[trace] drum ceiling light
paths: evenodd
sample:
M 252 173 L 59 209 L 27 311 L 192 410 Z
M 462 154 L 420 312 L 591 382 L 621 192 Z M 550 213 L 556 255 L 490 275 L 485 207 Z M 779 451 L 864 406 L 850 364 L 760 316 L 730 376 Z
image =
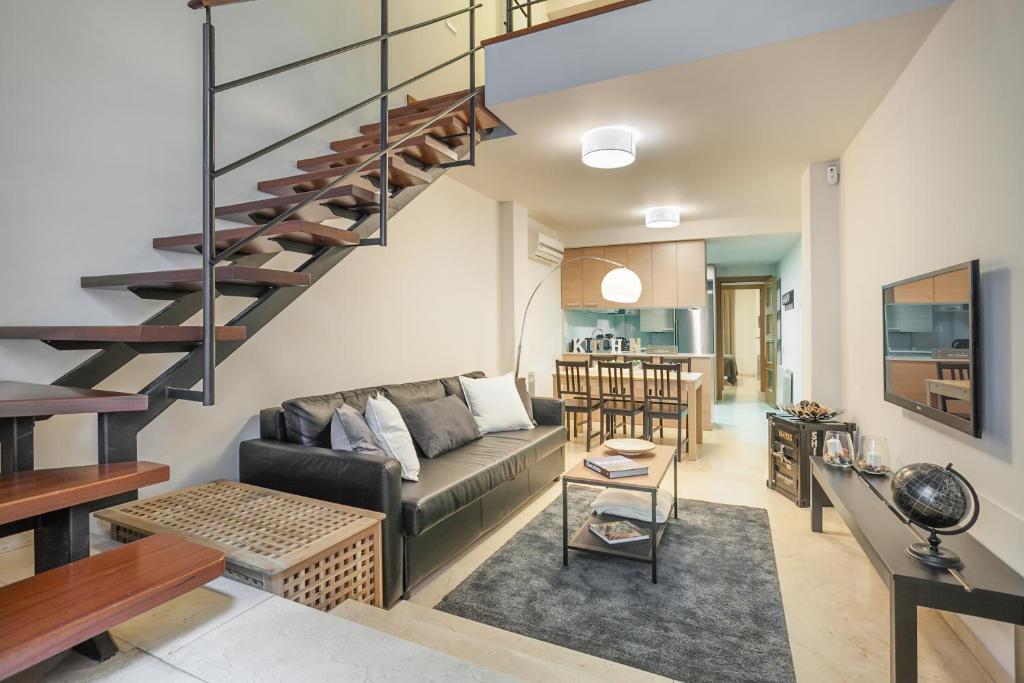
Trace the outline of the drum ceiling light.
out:
M 645 222 L 647 227 L 656 229 L 677 227 L 680 223 L 680 209 L 673 207 L 658 207 L 645 210 Z
M 624 128 L 614 127 L 605 127 L 592 130 L 584 134 L 581 140 L 582 144 L 582 160 L 585 165 L 596 168 L 605 169 L 621 168 L 630 165 L 634 161 L 636 156 L 635 137 L 632 131 Z

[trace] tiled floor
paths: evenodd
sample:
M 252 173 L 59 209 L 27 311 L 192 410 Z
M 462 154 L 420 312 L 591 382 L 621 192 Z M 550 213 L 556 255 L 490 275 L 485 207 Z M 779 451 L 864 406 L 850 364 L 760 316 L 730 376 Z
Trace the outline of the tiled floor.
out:
M 825 510 L 824 535 L 809 532 L 809 512 L 766 488 L 767 464 L 767 405 L 760 403 L 752 379 L 726 391 L 723 402 L 714 406 L 715 429 L 705 433 L 698 461 L 684 461 L 680 466 L 679 496 L 716 502 L 762 507 L 768 509 L 788 627 L 798 681 L 839 683 L 888 680 L 888 591 L 839 517 L 831 510 Z M 922 609 L 919 626 L 919 680 L 923 683 L 993 683 L 991 678 L 937 613 Z M 415 592 L 412 601 L 431 607 L 548 504 L 559 497 L 560 487 L 553 486 L 466 554 Z M 567 468 L 577 463 L 585 454 L 583 443 L 571 443 L 567 455 Z M 674 433 L 665 432 L 666 441 L 674 440 Z
M 445 681 L 508 680 L 482 665 L 466 663 L 465 643 L 482 635 L 469 625 L 460 637 L 445 637 L 431 650 L 338 617 L 310 610 L 223 578 L 124 624 L 112 631 L 124 651 L 111 661 L 99 666 L 73 653 L 57 656 L 15 680 L 29 681 L 289 681 L 294 680 Z M 768 509 L 797 676 L 802 683 L 888 680 L 888 593 L 838 516 L 826 510 L 825 534 L 810 534 L 808 512 L 766 489 L 765 410 L 753 391 L 742 385 L 715 408 L 716 429 L 706 433 L 699 460 L 680 465 L 680 495 L 689 498 L 762 507 Z M 991 682 L 990 678 L 943 621 L 932 612 L 922 610 L 919 635 L 921 682 Z M 560 493 L 554 485 L 498 529 L 419 588 L 411 599 L 420 607 L 431 607 Z M 542 662 L 546 659 L 584 680 L 642 680 L 653 678 L 638 672 L 629 676 L 599 660 L 553 652 L 551 646 L 516 637 L 514 646 Z M 31 573 L 31 548 L 18 538 L 0 539 L 0 583 L 15 581 Z M 583 446 L 570 444 L 567 466 L 583 458 Z M 514 677 L 540 680 L 523 670 Z M 430 615 L 412 615 L 428 624 Z

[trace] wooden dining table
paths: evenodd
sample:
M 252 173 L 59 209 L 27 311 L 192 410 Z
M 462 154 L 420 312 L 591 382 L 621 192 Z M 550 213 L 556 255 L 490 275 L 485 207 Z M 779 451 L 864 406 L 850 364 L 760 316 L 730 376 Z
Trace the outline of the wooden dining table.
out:
M 697 372 L 681 372 L 681 380 L 688 409 L 686 418 L 688 443 L 685 451 L 687 460 L 696 460 L 698 452 L 696 444 L 703 443 L 703 396 L 704 374 Z M 642 370 L 634 370 L 633 375 L 634 390 L 633 395 L 642 401 L 644 394 L 644 375 Z M 596 398 L 598 394 L 598 368 L 590 367 L 587 375 L 591 384 L 591 394 Z M 553 373 L 552 377 L 554 389 L 558 387 L 558 378 L 557 373 Z

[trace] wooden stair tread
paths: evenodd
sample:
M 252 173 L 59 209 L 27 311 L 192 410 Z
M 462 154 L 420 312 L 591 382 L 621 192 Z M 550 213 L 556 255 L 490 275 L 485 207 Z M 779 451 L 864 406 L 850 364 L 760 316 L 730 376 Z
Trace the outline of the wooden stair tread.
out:
M 198 326 L 151 325 L 137 325 L 133 326 L 12 326 L 0 327 L 0 339 L 11 339 L 34 340 L 51 342 L 148 343 L 171 342 L 200 342 L 203 337 L 203 328 Z M 217 339 L 221 341 L 243 341 L 246 337 L 246 328 L 242 326 L 217 326 L 215 330 Z
M 400 130 L 422 125 L 451 106 L 451 103 L 444 103 L 430 107 L 423 107 L 418 103 L 410 108 L 406 107 L 409 111 L 402 112 L 397 110 L 389 113 L 389 131 L 393 129 Z M 483 130 L 489 130 L 500 125 L 500 120 L 483 106 L 482 102 L 478 102 L 476 107 L 478 127 Z M 444 117 L 454 116 L 467 125 L 469 122 L 470 106 L 468 100 Z M 360 128 L 360 134 L 378 134 L 380 129 L 380 122 L 364 124 Z
M 169 481 L 169 469 L 167 465 L 142 461 L 93 465 L 22 471 L 0 475 L 0 525 L 124 493 L 154 484 Z
M 258 189 L 262 192 L 274 194 L 288 194 L 318 190 L 336 178 L 352 171 L 359 163 L 318 170 L 281 178 L 258 182 Z M 427 173 L 400 158 L 389 157 L 389 186 L 406 187 L 428 184 L 430 179 Z M 361 172 L 364 176 L 380 178 L 380 159 L 377 159 L 367 165 Z
M 141 411 L 148 410 L 148 396 L 98 390 L 11 381 L 0 381 L 0 418 L 27 417 L 38 417 L 56 415 Z
M 0 588 L 0 677 L 6 677 L 76 645 L 152 608 L 197 588 L 220 576 L 224 570 L 224 555 L 218 551 L 169 535 L 155 535 L 37 575 L 19 582 Z
M 320 199 L 294 214 L 289 218 L 313 222 L 336 218 L 328 206 L 334 206 L 345 209 L 356 209 L 360 207 L 370 207 L 377 202 L 377 192 L 357 184 L 347 184 L 333 188 Z M 215 210 L 217 218 L 242 222 L 263 222 L 275 218 L 293 206 L 305 200 L 316 192 L 303 192 L 219 207 Z
M 418 133 L 441 138 L 457 135 L 464 135 L 467 131 L 467 125 L 455 115 L 448 115 Z M 331 149 L 337 152 L 342 152 L 368 144 L 380 144 L 380 136 L 378 132 L 374 132 L 330 143 Z M 398 127 L 389 127 L 389 143 L 397 141 L 418 127 L 417 125 Z
M 81 282 L 83 288 L 114 288 L 169 289 L 183 291 L 193 291 L 201 289 L 202 268 L 187 269 L 82 277 Z M 312 282 L 309 274 L 287 271 L 231 265 L 225 265 L 214 268 L 214 277 L 217 284 L 251 285 L 258 286 L 307 286 Z
M 379 154 L 379 139 L 368 140 L 366 136 L 358 136 L 350 146 L 338 150 L 331 154 L 301 160 L 296 163 L 302 171 L 316 171 L 334 166 L 356 164 Z M 436 165 L 458 161 L 458 156 L 454 150 L 433 136 L 422 134 L 411 138 L 394 150 L 391 154 L 399 154 L 407 156 L 426 165 Z M 397 142 L 404 134 L 389 136 L 389 142 Z
M 276 253 L 284 250 L 275 240 L 279 239 L 317 246 L 349 246 L 360 243 L 360 236 L 354 232 L 317 223 L 302 221 L 286 221 L 271 228 L 260 237 L 242 248 L 241 253 Z M 202 248 L 202 232 L 181 235 L 153 238 L 153 248 L 194 252 Z M 247 237 L 260 226 L 247 226 L 237 228 L 223 229 L 215 231 L 215 244 L 217 249 L 225 249 L 237 240 Z

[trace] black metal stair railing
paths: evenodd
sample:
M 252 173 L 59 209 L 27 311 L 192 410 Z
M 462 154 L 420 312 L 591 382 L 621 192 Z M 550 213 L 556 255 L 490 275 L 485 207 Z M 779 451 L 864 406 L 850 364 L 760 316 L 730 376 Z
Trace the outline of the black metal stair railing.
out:
M 506 16 L 505 23 L 506 33 L 512 33 L 515 29 L 514 25 L 515 13 L 518 10 L 526 20 L 526 28 L 532 27 L 533 23 L 533 6 L 548 0 L 506 0 Z
M 380 34 L 353 43 L 221 84 L 216 83 L 215 62 L 216 45 L 212 8 L 206 7 L 203 28 L 203 184 L 202 254 L 203 384 L 201 392 L 169 385 L 166 390 L 168 398 L 196 401 L 208 406 L 215 404 L 215 381 L 217 358 L 215 331 L 215 268 L 217 264 L 235 255 L 245 246 L 379 160 L 379 237 L 362 239 L 360 245 L 386 246 L 390 196 L 388 156 L 397 148 L 464 104 L 469 103 L 469 155 L 450 165 L 474 165 L 477 136 L 476 106 L 480 90 L 476 84 L 476 54 L 481 48 L 476 45 L 475 13 L 483 4 L 470 0 L 466 8 L 450 12 L 395 30 L 389 29 L 389 0 L 380 0 Z M 275 150 L 359 110 L 378 101 L 380 112 L 380 152 L 365 160 L 248 235 L 218 252 L 215 243 L 215 203 L 217 179 L 252 162 Z M 380 92 L 220 168 L 215 164 L 216 122 L 215 102 L 217 94 L 332 57 L 376 44 L 380 45 Z M 388 123 L 389 95 L 467 57 L 469 61 L 467 94 L 420 126 L 390 144 Z M 394 86 L 389 83 L 389 39 L 468 13 L 469 17 L 469 49 Z

